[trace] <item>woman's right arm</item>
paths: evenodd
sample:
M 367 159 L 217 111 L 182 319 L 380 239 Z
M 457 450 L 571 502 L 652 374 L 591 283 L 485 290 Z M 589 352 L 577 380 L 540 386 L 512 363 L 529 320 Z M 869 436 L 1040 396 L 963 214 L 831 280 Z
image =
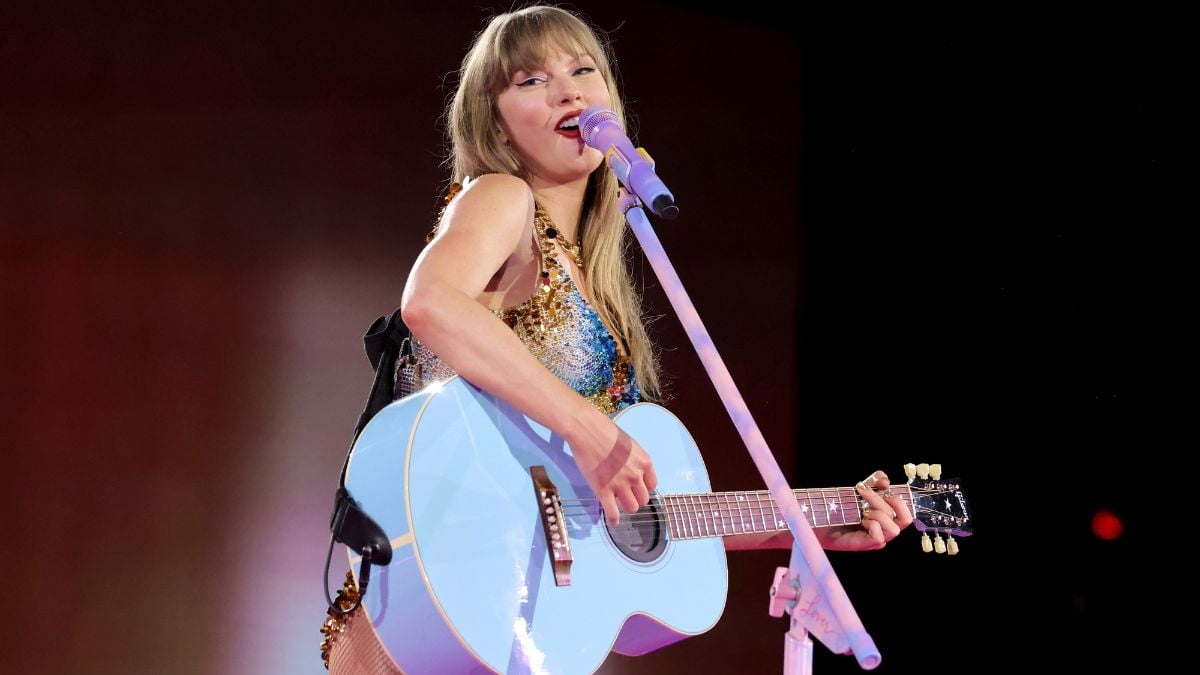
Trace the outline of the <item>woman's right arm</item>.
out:
M 401 309 L 406 326 L 435 354 L 468 381 L 492 393 L 564 438 L 571 448 L 579 468 L 603 506 L 611 524 L 619 518 L 618 505 L 629 514 L 648 501 L 656 482 L 650 458 L 632 438 L 544 367 L 507 326 L 477 300 L 496 273 L 520 246 L 529 245 L 527 224 L 533 220 L 534 203 L 527 184 L 515 177 L 489 174 L 470 183 L 447 208 L 436 237 L 417 259 L 404 290 Z

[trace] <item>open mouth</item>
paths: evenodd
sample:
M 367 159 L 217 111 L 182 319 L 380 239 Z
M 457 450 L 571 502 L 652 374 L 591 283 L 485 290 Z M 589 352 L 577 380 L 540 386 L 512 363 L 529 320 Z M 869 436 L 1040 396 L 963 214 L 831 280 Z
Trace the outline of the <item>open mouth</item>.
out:
M 580 137 L 579 124 L 580 114 L 577 112 L 568 115 L 563 118 L 556 129 L 556 133 L 571 138 L 576 138 Z

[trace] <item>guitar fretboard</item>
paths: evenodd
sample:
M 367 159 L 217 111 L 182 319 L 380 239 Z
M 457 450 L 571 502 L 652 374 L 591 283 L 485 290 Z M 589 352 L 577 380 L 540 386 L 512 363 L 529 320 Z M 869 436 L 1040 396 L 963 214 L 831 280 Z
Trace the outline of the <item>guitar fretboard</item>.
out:
M 661 500 L 672 537 L 676 539 L 691 539 L 788 530 L 787 524 L 770 491 L 748 491 L 693 494 L 676 494 L 662 495 Z M 859 524 L 863 516 L 863 507 L 868 505 L 853 487 L 799 489 L 793 492 L 811 527 L 824 527 Z M 891 493 L 900 496 L 911 513 L 913 509 L 911 489 L 906 484 L 890 487 Z

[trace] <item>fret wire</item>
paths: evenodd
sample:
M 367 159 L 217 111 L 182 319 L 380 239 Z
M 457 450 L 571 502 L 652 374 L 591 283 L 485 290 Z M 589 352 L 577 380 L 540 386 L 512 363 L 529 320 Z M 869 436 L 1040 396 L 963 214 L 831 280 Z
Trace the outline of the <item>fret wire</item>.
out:
M 674 505 L 674 496 L 667 497 L 668 509 L 668 513 L 672 530 L 674 530 L 674 538 L 682 538 L 682 527 L 678 523 L 678 514 Z
M 778 528 L 777 506 L 773 494 L 766 490 L 765 495 L 767 501 L 767 505 L 770 510 L 770 523 L 767 527 L 767 532 L 776 531 Z
M 659 498 L 662 509 L 662 513 L 667 523 L 667 531 L 670 539 L 676 538 L 672 512 L 669 503 L 669 496 L 664 494 L 660 494 Z
M 738 511 L 742 526 L 743 533 L 746 533 L 746 524 L 745 515 L 743 511 L 743 507 L 745 502 L 745 492 L 743 491 L 737 493 Z
M 809 496 L 809 509 L 812 514 L 812 524 L 819 526 L 821 526 L 817 524 L 817 515 L 816 508 L 812 504 L 812 490 L 804 490 L 805 494 Z M 827 521 L 825 525 L 829 525 Z
M 693 494 L 689 493 L 687 497 L 689 512 L 692 519 L 692 526 L 695 539 L 696 538 L 702 538 L 704 534 L 701 520 L 695 506 L 695 498 Z
M 774 505 L 774 509 L 777 515 L 776 521 L 777 529 L 781 531 L 789 529 L 784 511 L 784 506 L 778 503 L 773 501 Z
M 824 488 L 818 488 L 818 492 L 820 496 L 820 502 L 825 515 L 827 525 L 832 525 L 832 514 L 829 508 L 827 497 L 826 497 Z
M 688 496 L 689 508 L 694 518 L 695 518 L 694 525 L 697 537 L 703 537 L 704 535 L 703 524 L 695 505 L 695 495 L 689 494 Z
M 676 512 L 676 516 L 679 522 L 681 533 L 681 538 L 686 539 L 690 539 L 690 529 L 689 529 L 686 517 L 686 510 L 684 507 L 681 495 L 676 495 L 674 498 L 674 504 Z
M 689 532 L 689 538 L 694 538 L 697 536 L 696 531 L 696 525 L 693 512 L 690 501 L 690 494 L 684 494 L 680 496 L 681 504 L 686 521 L 686 526 Z
M 756 499 L 759 509 L 759 515 L 762 526 L 762 532 L 768 532 L 765 510 L 763 503 L 763 491 L 756 491 Z
M 725 493 L 713 493 L 713 499 L 720 522 L 722 531 L 722 536 L 728 536 L 729 532 L 725 524 L 725 519 L 724 510 L 722 507 L 722 495 Z
M 682 504 L 680 495 L 675 495 L 673 498 L 673 504 L 679 524 L 680 533 L 680 539 L 688 539 L 688 534 L 686 520 L 684 510 Z
M 772 532 L 776 529 L 775 524 L 776 521 L 775 514 L 776 505 L 773 496 L 769 490 L 763 492 L 764 502 L 764 511 L 763 515 L 764 523 L 764 531 L 768 532 Z
M 811 527 L 816 527 L 813 511 L 810 502 L 807 509 L 803 507 L 806 505 L 800 502 L 808 497 L 807 490 L 801 490 L 797 490 L 797 502 L 801 509 L 803 514 L 808 521 Z
M 694 514 L 690 500 L 690 495 L 685 494 L 680 497 L 685 510 L 684 512 L 687 518 L 687 525 L 689 532 L 689 538 L 695 538 L 698 536 Z
M 819 527 L 820 525 L 817 520 L 816 515 L 816 511 L 814 507 L 810 491 L 806 489 L 800 489 L 797 499 L 811 527 Z
M 689 494 L 689 505 L 695 519 L 696 538 L 702 538 L 706 536 L 703 519 L 703 515 L 696 504 L 697 498 L 695 494 Z
M 707 505 L 706 499 L 707 499 L 706 495 L 701 494 L 697 494 L 696 497 L 700 514 L 706 525 L 706 536 L 713 536 L 715 533 L 715 529 L 714 524 L 711 519 L 710 511 Z
M 681 514 L 684 519 L 684 526 L 688 533 L 688 538 L 694 538 L 695 533 L 694 524 L 691 513 L 690 505 L 688 502 L 688 494 L 680 494 L 679 499 Z
M 758 530 L 754 518 L 754 508 L 758 501 L 758 492 L 747 492 L 747 509 L 750 517 L 751 527 L 751 532 L 757 532 Z M 753 497 L 753 501 L 751 501 L 751 497 Z

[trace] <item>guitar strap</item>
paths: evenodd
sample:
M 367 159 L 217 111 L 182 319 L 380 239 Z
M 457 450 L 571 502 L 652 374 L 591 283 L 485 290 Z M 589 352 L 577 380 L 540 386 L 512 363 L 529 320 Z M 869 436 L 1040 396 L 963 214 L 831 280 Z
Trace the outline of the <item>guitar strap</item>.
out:
M 375 375 L 370 393 L 353 432 L 349 450 L 341 471 L 330 524 L 331 536 L 330 549 L 326 564 L 326 582 L 328 577 L 328 568 L 334 542 L 341 543 L 363 556 L 362 566 L 359 576 L 359 603 L 366 587 L 371 564 L 385 565 L 390 562 L 392 555 L 389 539 L 380 526 L 364 512 L 345 487 L 345 480 L 354 444 L 365 426 L 379 411 L 394 400 L 396 365 L 405 347 L 411 344 L 411 335 L 397 309 L 389 315 L 377 318 L 368 329 L 363 339 L 368 359 L 375 370 Z M 330 608 L 340 614 L 347 614 L 355 609 L 342 610 L 329 596 L 327 583 L 325 585 L 326 598 Z M 411 359 L 411 354 L 404 354 L 402 358 Z

